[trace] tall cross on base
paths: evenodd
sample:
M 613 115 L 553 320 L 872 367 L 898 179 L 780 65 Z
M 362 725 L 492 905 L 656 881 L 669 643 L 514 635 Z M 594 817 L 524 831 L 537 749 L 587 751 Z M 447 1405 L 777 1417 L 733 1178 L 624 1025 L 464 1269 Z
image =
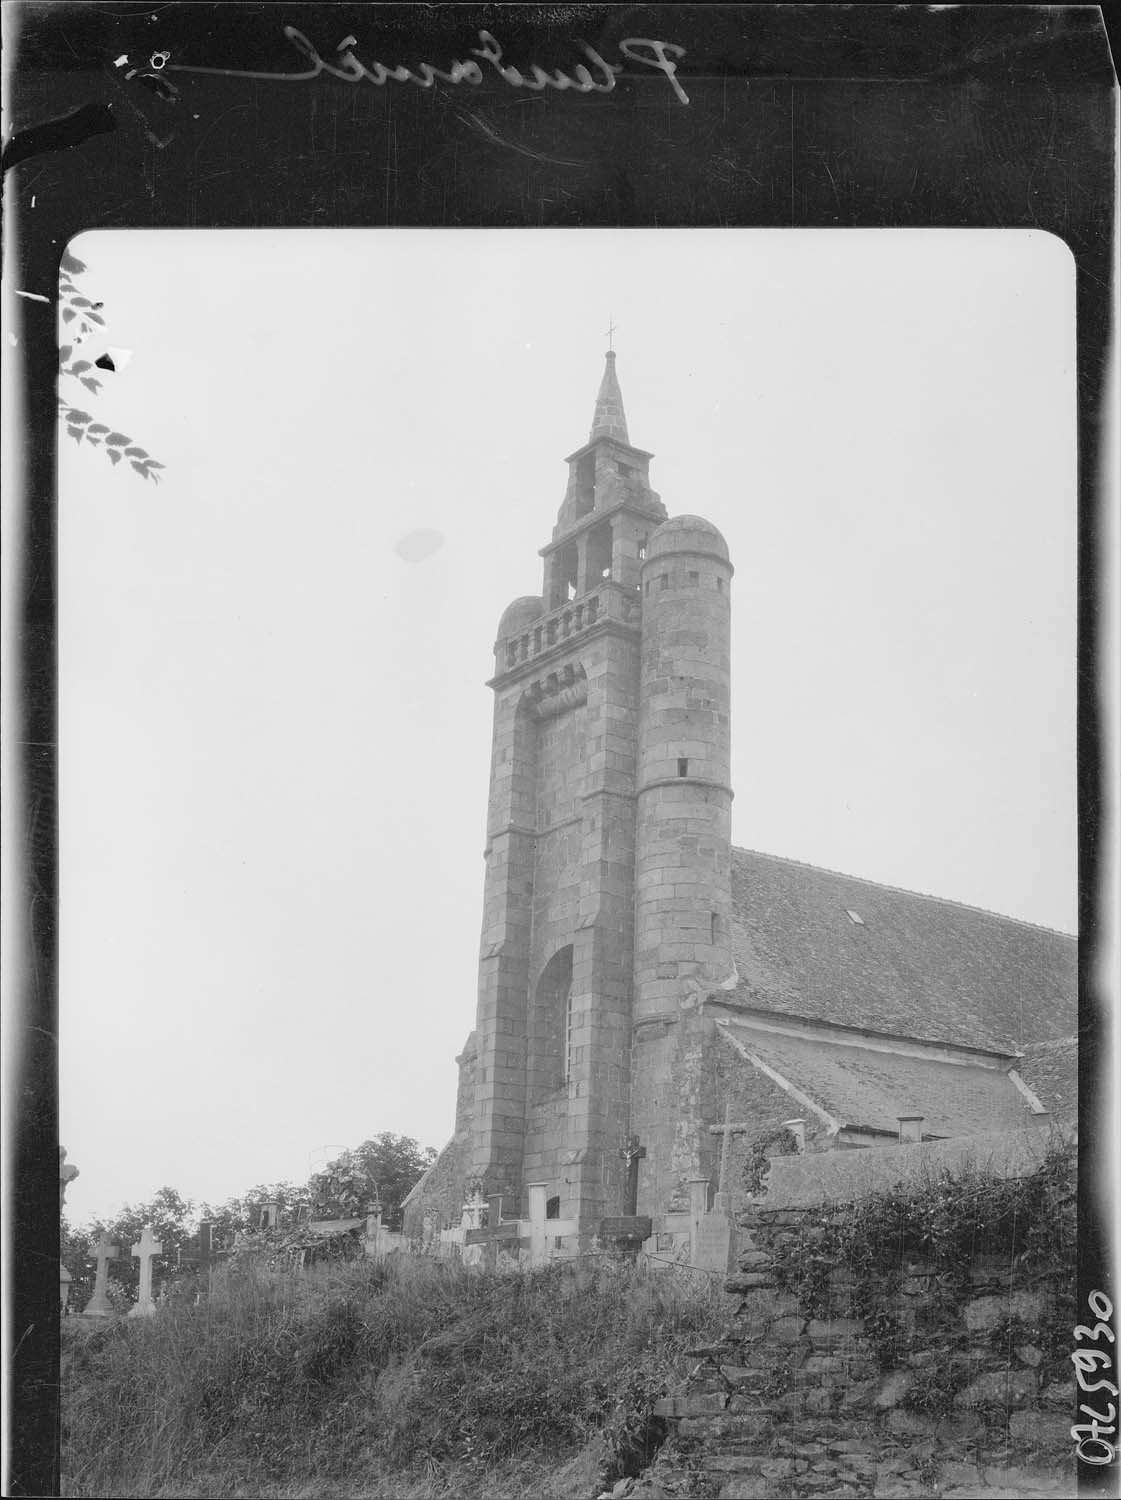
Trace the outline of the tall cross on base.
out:
M 96 1317 L 107 1317 L 113 1315 L 114 1309 L 107 1296 L 108 1264 L 109 1260 L 118 1258 L 119 1248 L 115 1243 L 111 1242 L 107 1233 L 103 1231 L 97 1244 L 94 1248 L 96 1263 L 95 1281 L 93 1295 L 84 1310 L 85 1316 Z
M 647 1154 L 645 1146 L 640 1145 L 638 1136 L 632 1135 L 627 1140 L 620 1152 L 620 1157 L 627 1163 L 627 1179 L 625 1193 L 624 1214 L 629 1217 L 637 1214 L 638 1179 L 639 1163 Z
M 152 1262 L 155 1257 L 162 1255 L 162 1243 L 154 1239 L 150 1226 L 145 1226 L 139 1242 L 131 1246 L 130 1254 L 140 1261 L 140 1279 L 137 1303 L 130 1309 L 129 1316 L 141 1316 L 153 1314 L 156 1310 L 152 1297 Z

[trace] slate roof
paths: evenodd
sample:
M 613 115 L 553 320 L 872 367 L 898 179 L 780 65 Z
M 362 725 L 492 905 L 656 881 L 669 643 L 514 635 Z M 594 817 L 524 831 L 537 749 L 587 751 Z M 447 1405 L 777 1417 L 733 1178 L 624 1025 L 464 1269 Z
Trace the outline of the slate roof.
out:
M 734 1039 L 803 1092 L 841 1124 L 896 1132 L 900 1115 L 922 1115 L 922 1134 L 943 1137 L 1017 1128 L 1032 1120 L 1031 1109 L 1004 1069 L 889 1053 L 815 1037 L 797 1037 L 764 1032 L 731 1019 L 725 1028 Z
M 1025 1083 L 1058 1121 L 1076 1121 L 1078 1108 L 1077 1037 L 1070 1036 L 1060 1040 L 1034 1044 L 1025 1048 L 1024 1055 L 1016 1064 L 1016 1070 Z
M 1077 1027 L 1076 940 L 1070 936 L 935 897 L 912 893 L 769 855 L 732 849 L 733 949 L 740 978 L 736 999 L 757 1008 L 892 1034 L 1004 1052 L 1069 1036 Z M 848 909 L 862 917 L 862 926 L 849 919 Z

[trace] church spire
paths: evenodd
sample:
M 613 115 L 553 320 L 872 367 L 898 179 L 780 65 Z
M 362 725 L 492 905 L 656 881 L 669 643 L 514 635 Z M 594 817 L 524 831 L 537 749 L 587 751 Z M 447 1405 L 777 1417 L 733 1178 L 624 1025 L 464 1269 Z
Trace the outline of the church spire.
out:
M 629 445 L 629 439 L 622 397 L 615 369 L 615 351 L 609 350 L 606 355 L 605 369 L 597 397 L 593 421 L 589 437 L 589 443 L 600 437 L 611 437 Z

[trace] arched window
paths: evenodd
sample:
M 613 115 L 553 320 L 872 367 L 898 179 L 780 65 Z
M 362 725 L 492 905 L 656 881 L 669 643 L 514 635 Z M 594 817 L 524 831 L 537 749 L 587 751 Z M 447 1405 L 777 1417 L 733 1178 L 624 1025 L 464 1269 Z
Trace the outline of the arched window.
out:
M 530 1044 L 531 1094 L 538 1100 L 554 1092 L 569 1080 L 573 1056 L 573 1034 L 572 979 L 573 949 L 570 943 L 554 953 L 542 971 L 534 991 Z

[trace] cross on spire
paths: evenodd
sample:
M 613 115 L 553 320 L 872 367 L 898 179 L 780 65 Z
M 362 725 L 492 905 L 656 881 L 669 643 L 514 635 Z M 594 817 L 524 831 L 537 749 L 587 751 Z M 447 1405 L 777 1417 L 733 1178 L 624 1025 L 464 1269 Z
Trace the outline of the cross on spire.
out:
M 613 335 L 617 328 L 614 324 L 611 316 L 609 313 L 609 326 L 604 335 L 608 338 L 609 344 L 609 352 L 613 352 Z

